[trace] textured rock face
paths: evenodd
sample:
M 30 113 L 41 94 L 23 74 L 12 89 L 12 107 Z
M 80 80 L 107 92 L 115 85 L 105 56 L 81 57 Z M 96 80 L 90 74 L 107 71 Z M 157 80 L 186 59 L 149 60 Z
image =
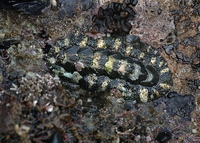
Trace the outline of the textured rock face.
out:
M 195 103 L 195 99 L 194 96 L 190 95 L 185 95 L 183 96 L 179 95 L 175 92 L 169 92 L 171 93 L 167 94 L 167 99 L 168 97 L 166 104 L 167 104 L 167 108 L 166 109 L 167 113 L 171 116 L 175 116 L 176 115 L 180 116 L 184 119 L 186 120 L 190 120 L 190 114 L 194 109 L 196 105 Z
M 136 14 L 135 20 L 131 21 L 132 27 L 132 29 L 130 33 L 134 35 L 138 35 L 141 39 L 142 41 L 146 42 L 154 47 L 159 47 L 164 44 L 171 43 L 175 40 L 174 30 L 175 30 L 174 20 L 169 11 L 170 4 L 170 0 L 162 1 L 162 2 L 151 0 L 146 0 L 142 1 L 139 1 L 135 8 Z M 171 39 L 171 40 L 168 39 L 172 38 Z
M 97 1 L 85 0 L 11 0 L 13 1 L 7 0 L 2 0 L 0 3 L 0 7 L 3 8 L 12 9 L 10 10 L 15 10 L 24 14 L 33 15 L 38 15 L 42 14 L 45 10 L 50 8 L 50 9 L 54 11 L 58 11 L 58 15 L 60 18 L 67 17 L 72 17 L 78 13 L 78 10 L 83 11 L 85 11 L 91 8 L 95 8 Z
M 53 0 L 50 6 L 51 10 L 47 11 L 46 15 L 33 16 L 20 14 L 9 10 L 0 9 L 0 100 L 0 121 L 1 125 L 0 132 L 0 142 L 50 142 L 57 140 L 67 142 L 94 142 L 98 141 L 109 142 L 199 142 L 199 133 L 200 99 L 199 46 L 199 33 L 200 29 L 199 24 L 199 0 L 140 0 L 136 6 L 132 7 L 136 14 L 137 21 L 130 21 L 133 27 L 132 31 L 140 37 L 141 41 L 145 41 L 156 48 L 158 53 L 152 56 L 148 55 L 145 46 L 134 45 L 134 50 L 130 47 L 122 46 L 113 48 L 115 41 L 111 42 L 111 50 L 123 53 L 122 57 L 129 56 L 140 61 L 145 65 L 156 63 L 161 54 L 168 64 L 166 66 L 172 71 L 174 86 L 171 88 L 178 93 L 169 92 L 176 96 L 165 97 L 161 97 L 151 102 L 147 99 L 147 89 L 136 90 L 143 94 L 138 95 L 144 103 L 141 104 L 127 97 L 123 99 L 124 94 L 118 89 L 112 89 L 108 92 L 104 93 L 98 92 L 94 94 L 80 88 L 79 84 L 72 84 L 72 81 L 65 83 L 65 88 L 60 84 L 55 85 L 55 79 L 59 81 L 58 76 L 53 77 L 47 74 L 48 70 L 43 68 L 45 62 L 42 58 L 43 54 L 47 54 L 52 48 L 59 47 L 53 44 L 56 38 L 64 39 L 70 32 L 75 37 L 88 31 L 91 24 L 92 15 L 96 14 L 90 8 L 93 1 L 89 0 L 83 1 Z M 79 72 L 84 71 L 82 60 L 73 64 L 73 69 Z M 10 49 L 10 45 L 2 41 L 12 39 L 20 41 L 20 46 L 14 45 Z M 105 64 L 108 70 L 112 69 L 112 62 L 114 58 L 110 58 L 109 62 Z M 102 0 L 100 5 L 104 10 L 111 2 L 103 3 L 107 0 Z M 121 64 L 119 71 L 124 74 L 125 65 Z M 111 0 L 114 2 L 127 2 L 130 0 Z M 139 38 L 135 37 L 135 42 L 140 44 Z M 118 44 L 120 41 L 111 36 Z M 96 48 L 95 45 L 84 49 Z M 74 57 L 81 58 L 80 53 Z M 76 5 L 76 10 L 68 5 L 72 6 Z M 74 40 L 75 44 L 82 41 Z M 63 57 L 53 57 L 58 60 Z M 104 65 L 104 74 L 107 73 Z M 157 71 L 162 71 L 156 66 Z M 104 45 L 101 41 L 99 45 Z M 141 54 L 141 50 L 146 54 Z M 11 85 L 14 90 L 10 90 Z M 165 69 L 162 73 L 169 70 Z M 84 2 L 85 6 L 81 7 Z M 24 81 L 23 85 L 20 81 Z M 151 48 L 151 51 L 156 51 Z
M 57 5 L 59 6 L 59 10 L 58 15 L 61 19 L 62 18 L 65 16 L 70 17 L 72 17 L 79 12 L 77 10 L 81 11 L 85 11 L 91 8 L 95 8 L 95 7 L 97 3 L 97 1 L 85 0 L 59 0 L 58 4 Z

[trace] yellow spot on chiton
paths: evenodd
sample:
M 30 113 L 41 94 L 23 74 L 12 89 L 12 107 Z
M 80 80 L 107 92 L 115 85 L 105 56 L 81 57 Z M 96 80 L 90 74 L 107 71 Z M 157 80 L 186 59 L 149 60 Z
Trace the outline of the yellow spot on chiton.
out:
M 105 42 L 102 38 L 98 40 L 97 43 L 97 48 L 106 48 L 106 46 Z
M 94 85 L 95 81 L 96 79 L 97 81 L 97 78 L 95 74 L 91 74 L 93 75 L 90 75 L 87 77 L 89 85 L 89 89 L 90 88 Z
M 127 46 L 126 51 L 126 56 L 129 56 L 131 52 L 131 50 L 134 48 L 131 46 Z
M 118 73 L 119 73 L 123 75 L 125 75 L 126 71 L 127 61 L 121 60 L 120 62 L 120 66 L 118 70 L 117 69 Z
M 100 68 L 99 65 L 99 61 L 101 58 L 101 54 L 97 52 L 95 53 L 94 54 L 93 59 L 93 63 L 91 67 L 96 69 L 99 68 Z
M 55 0 L 51 0 L 51 4 L 54 6 L 57 6 L 57 1 Z
M 88 40 L 88 37 L 86 37 L 81 41 L 80 46 L 81 47 L 85 47 Z
M 51 64 L 54 64 L 56 61 L 56 59 L 54 58 L 50 58 L 48 59 Z
M 139 57 L 140 58 L 142 58 L 146 55 L 142 52 Z
M 161 75 L 169 71 L 169 68 L 166 68 L 164 69 L 160 72 Z
M 61 41 L 57 41 L 57 44 L 60 45 L 61 45 Z
M 143 88 L 140 89 L 140 94 L 139 94 L 141 102 L 145 103 L 146 102 L 148 101 L 148 90 L 145 88 L 141 89 Z
M 118 51 L 121 44 L 122 43 L 120 39 L 118 37 L 115 41 L 114 46 L 114 48 L 117 52 Z
M 163 65 L 163 61 L 162 60 L 159 64 L 159 68 L 160 67 Z
M 171 87 L 172 86 L 164 83 L 160 83 L 160 86 L 165 89 L 170 89 Z
M 55 46 L 54 48 L 56 53 L 58 53 L 60 50 L 60 48 Z
M 69 46 L 69 39 L 67 38 L 65 38 L 64 43 L 65 46 Z
M 141 71 L 141 67 L 138 65 L 134 63 L 133 64 L 132 66 L 134 67 L 134 70 L 132 70 L 132 74 L 129 74 L 129 79 L 133 80 L 133 81 L 138 79 L 141 72 L 139 71 Z
M 122 91 L 126 91 L 124 87 L 124 84 L 120 82 L 119 81 L 117 88 L 118 89 Z
M 109 78 L 105 78 L 103 82 L 102 83 L 101 88 L 102 86 L 102 91 L 106 91 L 107 89 L 108 83 L 110 82 Z
M 152 100 L 154 98 L 153 94 L 151 94 L 150 97 Z
M 157 97 L 160 97 L 160 95 L 158 91 L 154 89 L 153 90 Z
M 113 67 L 113 64 L 115 60 L 111 55 L 109 58 L 109 59 L 105 64 L 105 68 L 107 71 L 108 72 L 112 71 Z
M 150 52 L 151 48 L 152 50 L 151 46 L 148 46 L 147 48 L 147 52 Z
M 64 57 L 62 61 L 62 64 L 64 64 L 68 61 L 69 57 L 67 53 L 64 53 L 64 56 L 62 57 Z
M 156 57 L 152 57 L 150 62 L 149 65 L 154 65 L 156 61 Z

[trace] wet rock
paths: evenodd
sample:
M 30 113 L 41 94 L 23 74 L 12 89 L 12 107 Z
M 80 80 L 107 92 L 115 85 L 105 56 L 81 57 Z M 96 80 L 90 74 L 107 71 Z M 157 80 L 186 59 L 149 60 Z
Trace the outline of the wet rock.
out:
M 198 48 L 196 53 L 193 53 L 192 58 L 193 58 L 192 61 L 192 67 L 193 67 L 195 71 L 200 71 L 200 48 L 199 50 Z
M 125 110 L 129 111 L 135 108 L 134 107 L 133 101 L 129 100 L 127 100 L 126 102 L 125 100 L 124 106 Z
M 190 120 L 190 114 L 194 109 L 196 105 L 195 103 L 195 99 L 194 96 L 190 95 L 186 95 L 182 96 L 175 92 L 171 92 L 169 93 L 168 93 L 166 97 L 167 97 L 166 102 L 167 105 L 166 110 L 169 115 L 172 116 L 178 115 L 179 116 L 183 118 L 181 119 Z
M 76 10 L 84 11 L 88 10 L 88 9 L 96 7 L 96 3 L 94 1 L 90 0 L 72 0 L 74 1 L 70 0 L 59 0 L 58 6 L 59 4 L 60 6 L 60 8 L 58 13 L 58 17 L 63 18 L 64 16 L 68 17 L 72 17 L 76 14 L 80 12 Z
M 64 141 L 63 142 L 63 138 L 60 133 L 61 132 L 56 131 L 58 132 L 55 132 L 47 142 L 50 143 L 63 143 Z
M 166 143 L 171 139 L 172 135 L 170 131 L 166 128 L 163 129 L 162 128 L 156 137 L 156 140 L 160 143 Z
M 175 43 L 168 45 L 164 45 L 163 48 L 164 48 L 166 53 L 169 55 L 170 55 L 172 50 L 174 50 L 174 48 L 177 48 L 179 43 L 178 42 L 177 40 Z
M 127 35 L 126 37 L 126 41 L 129 43 L 140 42 L 140 38 L 138 36 L 132 35 Z
M 194 79 L 196 80 L 190 80 L 188 81 L 188 85 L 191 89 L 197 91 L 195 90 L 200 89 L 200 80 L 198 79 Z
M 49 34 L 44 30 L 41 30 L 39 34 L 37 35 L 41 38 L 48 39 L 49 38 Z
M 16 0 L 10 1 L 4 0 L 0 2 L 0 7 L 3 8 L 13 9 L 17 11 L 21 12 L 25 14 L 33 15 L 37 15 L 41 14 L 43 9 L 44 9 L 48 6 L 50 5 L 50 0 L 43 1 L 41 0 Z

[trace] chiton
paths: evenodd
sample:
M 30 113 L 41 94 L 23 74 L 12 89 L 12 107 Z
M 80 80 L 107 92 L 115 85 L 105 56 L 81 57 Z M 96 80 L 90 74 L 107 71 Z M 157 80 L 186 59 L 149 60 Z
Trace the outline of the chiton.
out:
M 152 100 L 162 95 L 165 95 L 170 89 L 172 85 L 172 75 L 168 67 L 166 62 L 163 57 L 159 55 L 159 53 L 146 43 L 141 42 L 139 38 L 133 35 L 129 35 L 125 37 L 114 36 L 94 39 L 85 35 L 73 36 L 75 35 L 70 35 L 65 38 L 61 39 L 57 39 L 52 48 L 46 57 L 48 67 L 54 74 L 59 76 L 63 84 L 69 83 L 73 82 L 73 83 L 78 85 L 82 88 L 94 92 L 100 92 L 107 91 L 111 89 L 117 89 L 121 91 L 123 96 L 128 99 L 137 99 L 143 102 L 147 102 L 148 100 Z

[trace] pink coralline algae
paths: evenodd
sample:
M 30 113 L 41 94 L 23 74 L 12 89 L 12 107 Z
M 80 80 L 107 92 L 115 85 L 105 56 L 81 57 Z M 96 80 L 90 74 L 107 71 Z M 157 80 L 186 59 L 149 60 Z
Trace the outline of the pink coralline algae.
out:
M 139 36 L 143 42 L 145 42 L 155 47 L 156 48 L 160 47 L 160 45 L 167 44 L 174 42 L 175 39 L 174 32 L 175 27 L 173 17 L 170 16 L 169 11 L 170 1 L 172 0 L 165 0 L 165 2 L 160 3 L 159 1 L 151 0 L 144 0 L 142 1 L 138 1 L 138 4 L 135 6 L 136 16 L 131 22 L 132 23 L 132 27 L 131 34 Z M 169 42 L 168 40 L 169 38 L 173 39 Z

